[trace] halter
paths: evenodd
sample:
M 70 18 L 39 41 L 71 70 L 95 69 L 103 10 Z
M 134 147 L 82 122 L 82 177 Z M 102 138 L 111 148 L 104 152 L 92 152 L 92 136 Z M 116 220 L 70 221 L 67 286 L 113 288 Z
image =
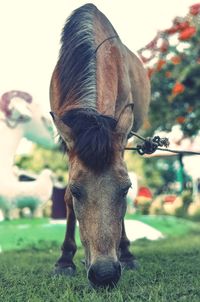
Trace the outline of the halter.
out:
M 112 36 L 111 36 L 103 40 L 97 47 L 94 53 L 95 54 L 96 54 L 98 50 L 101 46 L 103 44 L 107 41 L 115 38 L 119 39 L 119 36 L 118 35 L 114 35 Z

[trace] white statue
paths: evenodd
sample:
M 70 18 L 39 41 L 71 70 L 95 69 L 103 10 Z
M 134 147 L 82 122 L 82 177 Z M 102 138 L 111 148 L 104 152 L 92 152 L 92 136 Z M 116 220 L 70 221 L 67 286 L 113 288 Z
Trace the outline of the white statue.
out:
M 0 208 L 8 218 L 10 209 L 17 207 L 22 200 L 30 200 L 34 204 L 34 199 L 36 204 L 41 205 L 51 197 L 53 183 L 49 171 L 43 171 L 36 180 L 31 182 L 19 181 L 13 170 L 15 154 L 22 138 L 24 137 L 47 148 L 52 148 L 54 145 L 53 133 L 51 123 L 42 115 L 39 107 L 36 103 L 32 102 L 32 97 L 27 93 L 15 90 L 3 94 L 0 100 L 0 185 Z

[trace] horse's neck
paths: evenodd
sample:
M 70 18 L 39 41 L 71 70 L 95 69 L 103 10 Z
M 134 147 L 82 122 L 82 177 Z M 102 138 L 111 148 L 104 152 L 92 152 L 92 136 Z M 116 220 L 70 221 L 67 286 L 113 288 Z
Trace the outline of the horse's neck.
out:
M 0 174 L 5 176 L 10 174 L 11 173 L 14 161 L 14 157 L 16 152 L 16 150 L 23 135 L 23 129 L 19 126 L 15 128 L 10 128 L 6 125 L 4 121 L 0 121 Z

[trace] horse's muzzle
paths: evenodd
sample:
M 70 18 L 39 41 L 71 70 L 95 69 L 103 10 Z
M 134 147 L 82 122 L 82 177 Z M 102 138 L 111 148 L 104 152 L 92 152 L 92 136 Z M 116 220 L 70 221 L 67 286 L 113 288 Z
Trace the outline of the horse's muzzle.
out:
M 107 261 L 97 261 L 97 262 L 91 265 L 88 271 L 88 278 L 90 282 L 93 287 L 99 286 L 100 287 L 107 287 L 105 286 L 113 287 L 116 285 L 120 278 L 121 274 L 121 266 L 119 262 Z

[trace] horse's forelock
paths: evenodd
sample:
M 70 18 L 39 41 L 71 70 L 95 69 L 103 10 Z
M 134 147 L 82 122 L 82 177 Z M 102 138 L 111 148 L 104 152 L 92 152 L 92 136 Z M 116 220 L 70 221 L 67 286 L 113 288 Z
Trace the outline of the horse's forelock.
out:
M 101 171 L 110 165 L 113 157 L 113 132 L 115 128 L 117 123 L 115 119 L 109 116 L 102 115 L 94 110 L 89 109 L 76 109 L 69 111 L 63 115 L 62 120 L 65 124 L 71 128 L 75 143 L 74 150 L 78 156 L 86 166 L 95 171 Z

